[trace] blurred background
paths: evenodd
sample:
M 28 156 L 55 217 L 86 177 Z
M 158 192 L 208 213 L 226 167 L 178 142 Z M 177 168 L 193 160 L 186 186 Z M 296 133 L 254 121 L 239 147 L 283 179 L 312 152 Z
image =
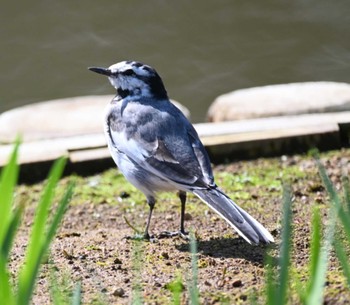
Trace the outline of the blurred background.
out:
M 123 60 L 135 60 L 142 61 L 156 68 L 164 81 L 170 97 L 180 102 L 190 109 L 193 122 L 205 121 L 207 108 L 218 95 L 237 89 L 279 83 L 326 80 L 333 81 L 350 82 L 350 0 L 308 0 L 278 1 L 262 0 L 236 1 L 228 0 L 206 1 L 155 1 L 110 1 L 32 0 L 19 3 L 15 1 L 2 2 L 0 36 L 1 71 L 0 78 L 0 112 L 22 105 L 44 100 L 84 95 L 114 94 L 114 90 L 106 80 L 87 70 L 87 66 L 107 66 Z

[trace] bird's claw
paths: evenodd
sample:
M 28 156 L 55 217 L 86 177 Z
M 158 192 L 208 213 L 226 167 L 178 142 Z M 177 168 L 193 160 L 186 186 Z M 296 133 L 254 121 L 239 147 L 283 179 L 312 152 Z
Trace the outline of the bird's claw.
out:
M 124 238 L 128 240 L 141 241 L 147 241 L 153 243 L 159 242 L 155 236 L 147 234 L 136 234 L 132 236 L 125 236 Z
M 166 238 L 171 238 L 177 236 L 185 240 L 190 240 L 189 234 L 188 232 L 179 230 L 180 231 L 162 231 L 158 236 L 159 239 Z

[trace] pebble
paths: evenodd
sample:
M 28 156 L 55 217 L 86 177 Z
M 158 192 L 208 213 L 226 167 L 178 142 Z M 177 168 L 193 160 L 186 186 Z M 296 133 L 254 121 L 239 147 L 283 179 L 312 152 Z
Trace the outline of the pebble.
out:
M 235 280 L 232 284 L 233 287 L 241 287 L 242 285 L 242 281 L 240 280 Z
M 162 284 L 158 282 L 156 282 L 155 281 L 154 286 L 159 288 L 162 287 Z
M 115 264 L 122 264 L 122 262 L 119 258 L 115 258 L 114 263 Z
M 123 297 L 125 294 L 125 292 L 123 288 L 118 288 L 114 290 L 112 294 L 113 294 L 113 296 L 119 297 Z
M 169 254 L 166 252 L 164 252 L 160 255 L 165 259 L 169 259 Z
M 130 196 L 130 194 L 126 192 L 122 191 L 124 192 L 121 192 L 119 196 L 120 196 L 120 198 L 124 199 L 125 198 L 129 198 Z

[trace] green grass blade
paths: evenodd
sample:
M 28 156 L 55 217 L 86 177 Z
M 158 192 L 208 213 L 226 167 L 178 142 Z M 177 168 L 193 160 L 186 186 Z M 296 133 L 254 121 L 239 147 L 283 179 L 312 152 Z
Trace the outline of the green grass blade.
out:
M 266 304 L 271 305 L 275 305 L 284 304 L 287 297 L 288 286 L 289 282 L 289 272 L 290 260 L 291 246 L 292 224 L 292 212 L 291 207 L 292 203 L 291 196 L 291 191 L 289 186 L 284 186 L 283 191 L 283 208 L 282 231 L 282 241 L 279 255 L 278 268 L 279 272 L 277 276 L 273 270 L 273 261 L 271 256 L 267 254 L 265 264 L 267 266 L 266 273 Z
M 311 283 L 310 287 L 309 292 L 306 299 L 306 304 L 312 305 L 317 304 L 322 304 L 323 300 L 323 291 L 326 275 L 328 264 L 328 258 L 331 246 L 332 237 L 333 233 L 331 233 L 333 225 L 332 224 L 328 231 L 326 239 L 325 237 L 325 242 L 323 246 L 319 255 L 317 266 L 315 270 L 314 277 L 310 279 Z
M 63 298 L 63 293 L 62 293 L 57 280 L 56 269 L 55 267 L 52 267 L 50 271 L 50 288 L 49 290 L 51 299 L 51 303 L 54 305 L 62 305 L 66 302 L 65 301 Z
M 7 260 L 16 234 L 23 214 L 24 209 L 24 205 L 21 205 L 15 209 L 12 214 L 10 222 L 4 237 L 3 243 L 1 246 L 1 256 L 5 258 Z
M 132 295 L 132 305 L 142 305 L 143 303 L 142 296 L 141 275 L 142 252 L 143 253 L 141 246 L 141 241 L 137 240 L 135 240 L 133 244 L 133 274 Z
M 292 204 L 290 187 L 286 186 L 284 187 L 283 206 L 283 211 L 282 234 L 282 246 L 280 251 L 279 266 L 280 269 L 278 283 L 279 283 L 279 287 L 277 291 L 277 300 L 283 303 L 286 299 L 287 295 L 287 291 L 289 280 L 289 272 L 290 260 L 291 246 L 292 224 L 292 215 L 291 204 Z
M 7 268 L 7 261 L 4 257 L 0 257 L 0 297 L 1 301 L 3 304 L 14 305 L 15 303 L 14 293 L 11 286 L 9 274 Z
M 342 177 L 342 182 L 344 193 L 344 199 L 348 216 L 350 213 L 350 188 L 349 177 L 344 175 Z
M 71 305 L 80 305 L 81 303 L 81 282 L 78 282 L 73 292 L 72 300 Z
M 326 189 L 331 200 L 331 206 L 329 211 L 328 224 L 326 230 L 323 244 L 320 250 L 318 259 L 313 278 L 310 279 L 311 283 L 310 287 L 309 292 L 306 299 L 306 304 L 311 305 L 322 304 L 323 300 L 323 292 L 326 275 L 328 264 L 328 259 L 331 248 L 333 241 L 336 222 L 336 216 L 341 206 L 339 197 L 321 162 L 317 159 L 317 163 L 320 175 Z
M 13 196 L 17 182 L 19 172 L 19 168 L 17 163 L 20 140 L 18 137 L 14 146 L 12 153 L 6 166 L 2 170 L 0 176 L 0 211 L 1 209 L 0 218 L 0 299 L 3 304 L 15 305 L 15 301 L 14 292 L 11 285 L 8 269 L 8 259 L 12 244 L 20 219 L 20 211 L 18 208 L 14 213 L 12 212 Z
M 198 280 L 198 276 L 197 255 L 197 243 L 195 237 L 193 233 L 191 233 L 190 236 L 190 242 L 191 262 L 192 276 L 191 281 L 189 284 L 189 288 L 190 304 L 193 305 L 198 305 L 200 304 L 199 299 Z
M 276 299 L 276 297 L 277 285 L 274 277 L 273 266 L 273 260 L 271 256 L 267 254 L 265 260 L 265 266 L 267 267 L 266 272 L 266 281 L 265 279 L 266 285 L 265 291 L 266 293 L 266 304 L 269 305 L 273 305 L 278 303 Z
M 32 229 L 31 237 L 30 242 L 27 253 L 29 262 L 32 259 L 37 257 L 40 250 L 39 244 L 41 246 L 45 238 L 44 234 L 45 230 L 46 221 L 49 215 L 49 209 L 52 202 L 56 186 L 63 172 L 66 161 L 64 158 L 61 158 L 56 161 L 51 170 L 49 176 L 47 183 L 44 190 L 37 208 Z
M 319 262 L 321 247 L 321 238 L 322 238 L 321 234 L 322 230 L 321 223 L 321 217 L 319 209 L 315 206 L 313 210 L 312 225 L 312 234 L 310 246 L 310 256 L 309 273 L 309 277 L 310 279 L 314 279 L 316 275 L 317 269 Z M 310 294 L 311 289 L 312 285 L 311 287 L 312 282 L 310 280 L 306 291 L 306 295 Z
M 339 260 L 343 270 L 344 275 L 346 278 L 348 286 L 350 287 L 350 265 L 348 260 L 348 256 L 343 246 L 342 242 L 338 239 L 336 238 L 334 242 L 334 246 L 338 260 Z
M 49 292 L 50 290 L 51 304 L 56 305 L 64 305 L 68 304 L 73 305 L 81 305 L 81 283 L 80 281 L 75 284 L 73 289 L 71 292 L 72 281 L 70 278 L 68 273 L 66 274 L 58 271 L 57 267 L 53 265 L 50 271 L 50 287 Z M 105 304 L 101 302 L 96 301 L 96 304 Z
M 316 159 L 317 164 L 319 172 L 320 175 L 324 185 L 330 198 L 331 203 L 335 206 L 337 210 L 341 207 L 341 201 L 332 183 L 332 182 L 328 176 L 324 167 L 321 163 L 319 159 Z
M 273 270 L 273 260 L 271 256 L 267 254 L 265 264 L 267 266 L 266 273 L 266 304 L 271 305 L 277 305 L 284 304 L 287 298 L 288 287 L 289 283 L 289 272 L 291 247 L 292 225 L 292 213 L 291 206 L 292 204 L 290 187 L 285 185 L 283 188 L 283 208 L 282 231 L 282 241 L 280 250 L 279 254 L 278 269 L 278 275 Z
M 311 227 L 312 233 L 310 244 L 310 251 L 309 274 L 309 279 L 306 285 L 306 289 L 300 281 L 297 282 L 297 291 L 302 304 L 306 304 L 308 297 L 311 293 L 318 270 L 320 262 L 321 246 L 322 234 L 322 224 L 321 215 L 318 207 L 314 206 L 313 210 L 312 219 L 312 223 Z
M 346 235 L 349 239 L 350 242 L 350 219 L 349 215 L 345 210 L 341 203 L 340 197 L 338 196 L 337 192 L 327 174 L 324 167 L 318 159 L 316 159 L 321 178 L 325 186 L 333 207 L 336 211 L 336 213 L 341 221 L 343 225 Z M 348 186 L 345 185 L 345 190 Z M 346 198 L 346 201 L 350 199 Z M 347 193 L 345 195 L 347 198 Z
M 45 187 L 35 215 L 30 239 L 25 258 L 25 263 L 19 275 L 18 288 L 18 292 L 17 296 L 18 300 L 18 304 L 29 304 L 33 292 L 37 274 L 43 257 L 51 240 L 48 241 L 45 227 L 49 216 L 49 209 L 52 203 L 55 189 L 58 182 L 63 172 L 66 160 L 62 158 L 56 161 L 51 169 L 47 183 Z
M 56 213 L 53 218 L 51 224 L 48 229 L 47 237 L 45 241 L 45 247 L 43 248 L 47 249 L 50 242 L 53 239 L 64 215 L 68 205 L 72 197 L 75 184 L 71 182 L 68 186 L 66 191 L 60 201 L 58 205 Z
M 165 287 L 171 292 L 172 296 L 172 304 L 175 305 L 180 305 L 181 303 L 181 295 L 184 287 L 181 275 L 178 273 L 174 281 L 171 282 Z
M 17 182 L 19 171 L 19 167 L 17 163 L 20 141 L 21 140 L 17 139 L 12 153 L 8 162 L 6 166 L 2 169 L 0 179 L 0 205 L 1 209 L 0 218 L 0 246 L 2 246 L 4 241 L 5 235 L 7 232 L 9 224 L 11 217 L 11 211 L 13 199 L 13 196 Z
M 40 256 L 43 256 L 47 250 L 51 242 L 55 235 L 61 221 L 65 213 L 68 204 L 73 194 L 74 184 L 70 183 L 65 193 L 59 203 L 57 209 L 56 213 L 53 217 L 53 219 L 48 229 L 47 237 L 43 246 L 42 253 Z M 53 272 L 51 276 L 51 295 L 54 305 L 66 304 L 62 299 L 62 294 L 58 286 L 54 272 Z
M 342 182 L 344 193 L 344 202 L 345 208 L 341 205 L 338 215 L 339 219 L 340 219 L 346 234 L 345 234 L 349 242 L 350 240 L 350 189 L 349 178 L 346 176 L 342 176 Z M 342 267 L 344 275 L 347 281 L 348 286 L 350 287 L 350 265 L 347 254 L 344 247 L 344 241 L 339 238 L 335 238 L 334 243 L 334 248 L 338 259 Z
M 129 220 L 124 216 L 123 215 L 124 220 L 129 227 L 134 231 L 136 235 L 142 236 L 142 232 L 139 230 L 129 222 Z
M 338 216 L 342 224 L 346 234 L 346 236 L 350 242 L 350 215 L 345 211 L 344 207 L 339 204 L 338 209 L 339 209 Z

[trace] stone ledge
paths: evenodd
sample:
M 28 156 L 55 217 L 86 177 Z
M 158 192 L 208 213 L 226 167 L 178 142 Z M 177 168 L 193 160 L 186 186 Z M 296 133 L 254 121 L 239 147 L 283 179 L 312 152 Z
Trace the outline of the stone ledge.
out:
M 69 137 L 73 136 L 99 133 L 103 133 L 103 121 L 105 108 L 114 96 L 112 95 L 103 95 L 101 96 L 88 96 L 76 97 L 47 101 L 33 104 L 13 109 L 0 114 L 0 143 L 11 143 L 17 134 L 21 134 L 24 142 L 48 139 Z M 175 101 L 171 101 L 189 118 L 190 114 L 187 108 Z
M 207 114 L 208 120 L 212 122 L 217 122 L 239 120 L 245 120 L 255 118 L 291 115 L 315 113 L 324 113 L 331 112 L 350 111 L 350 84 L 333 82 L 305 82 L 303 83 L 295 83 L 272 85 L 236 90 L 226 94 L 217 97 L 210 107 Z
M 299 152 L 304 152 L 311 148 L 316 147 L 321 150 L 338 148 L 349 145 L 350 123 L 350 112 L 340 112 L 338 113 L 316 114 L 294 116 L 266 118 L 232 122 L 212 123 L 203 123 L 194 125 L 213 162 L 218 163 L 228 160 L 252 158 L 260 156 L 269 156 Z M 22 179 L 27 180 L 43 179 L 47 173 L 48 167 L 54 160 L 63 155 L 68 156 L 67 172 L 75 172 L 83 174 L 101 171 L 114 165 L 107 149 L 103 133 L 94 134 L 28 142 L 21 145 L 19 161 L 21 165 Z M 0 145 L 0 166 L 4 165 L 13 145 Z

